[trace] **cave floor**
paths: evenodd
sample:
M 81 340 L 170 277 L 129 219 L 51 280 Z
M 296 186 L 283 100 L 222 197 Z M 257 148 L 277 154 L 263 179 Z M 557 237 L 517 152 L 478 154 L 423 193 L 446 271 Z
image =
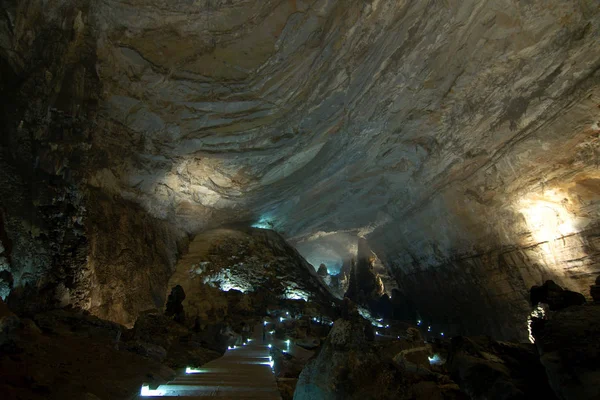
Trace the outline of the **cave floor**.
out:
M 138 399 L 163 399 L 173 397 L 185 397 L 189 399 L 199 399 L 209 397 L 217 397 L 225 399 L 250 399 L 281 400 L 281 398 L 272 369 L 272 364 L 268 344 L 262 344 L 262 325 L 256 325 L 252 338 L 247 345 L 234 347 L 228 350 L 223 356 L 204 365 L 200 368 L 184 372 L 172 381 L 150 391 L 145 395 L 140 395 Z

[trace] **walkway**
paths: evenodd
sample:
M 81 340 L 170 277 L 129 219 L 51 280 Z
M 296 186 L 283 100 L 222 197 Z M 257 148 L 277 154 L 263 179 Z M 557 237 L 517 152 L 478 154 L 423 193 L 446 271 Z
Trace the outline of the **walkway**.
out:
M 138 399 L 162 399 L 176 397 L 185 397 L 190 400 L 211 397 L 218 397 L 222 399 L 234 399 L 238 400 L 247 399 L 281 400 L 281 398 L 272 369 L 272 363 L 268 346 L 262 344 L 262 324 L 254 328 L 254 338 L 246 346 L 237 346 L 229 350 L 220 358 L 212 361 L 195 370 L 188 370 L 167 384 L 160 386 L 152 391 L 148 387 L 142 388 L 142 394 Z

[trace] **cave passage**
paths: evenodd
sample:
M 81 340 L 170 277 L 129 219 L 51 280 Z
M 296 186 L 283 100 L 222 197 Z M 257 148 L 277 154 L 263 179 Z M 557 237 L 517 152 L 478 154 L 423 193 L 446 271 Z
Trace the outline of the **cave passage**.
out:
M 0 392 L 3 400 L 131 400 L 135 398 L 210 397 L 297 400 L 476 400 L 493 399 L 600 400 L 600 0 L 407 0 L 1 0 L 0 5 Z
M 168 383 L 151 389 L 148 385 L 143 385 L 141 391 L 141 397 L 189 397 L 196 398 L 205 397 L 250 398 L 270 400 L 281 400 L 280 396 L 272 369 L 274 365 L 273 359 L 270 355 L 270 348 L 267 343 L 263 343 L 262 337 L 263 323 L 254 327 L 252 336 L 245 339 L 238 345 L 229 346 L 227 352 L 221 357 L 205 364 L 200 368 L 187 367 L 184 373 Z

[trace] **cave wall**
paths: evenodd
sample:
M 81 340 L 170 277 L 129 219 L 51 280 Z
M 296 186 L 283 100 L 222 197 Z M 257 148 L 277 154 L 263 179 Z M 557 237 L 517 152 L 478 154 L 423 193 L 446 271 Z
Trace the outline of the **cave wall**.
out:
M 0 105 L 0 211 L 1 215 L 0 236 L 2 247 L 0 269 L 3 287 L 15 286 L 7 300 L 12 307 L 26 313 L 48 308 L 70 305 L 88 310 L 98 316 L 128 325 L 132 324 L 140 311 L 163 306 L 167 283 L 179 253 L 186 247 L 187 235 L 166 221 L 151 216 L 137 204 L 122 198 L 117 192 L 97 189 L 94 180 L 88 179 L 110 158 L 124 156 L 124 151 L 110 153 L 114 147 L 111 138 L 121 133 L 117 127 L 99 123 L 97 115 L 102 86 L 96 71 L 96 34 L 88 23 L 89 1 L 38 2 L 34 1 L 6 1 L 0 23 L 0 87 L 2 94 Z
M 552 278 L 574 290 L 583 290 L 597 271 L 593 233 L 598 223 L 600 102 L 599 5 L 596 0 L 465 1 L 330 0 L 262 1 L 240 0 L 158 1 L 5 0 L 0 25 L 0 73 L 2 118 L 0 186 L 4 229 L 12 244 L 4 249 L 18 285 L 47 276 L 72 288 L 86 286 L 68 280 L 93 250 L 103 261 L 114 251 L 121 281 L 127 278 L 154 293 L 157 282 L 149 282 L 145 265 L 137 282 L 125 266 L 145 261 L 127 250 L 145 253 L 162 275 L 176 248 L 152 250 L 146 238 L 135 233 L 111 249 L 103 234 L 89 238 L 90 229 L 144 229 L 173 245 L 179 235 L 164 220 L 190 233 L 227 222 L 256 220 L 298 241 L 317 233 L 349 232 L 364 237 L 423 315 L 441 316 L 432 298 L 471 299 L 445 311 L 454 327 L 503 336 L 521 336 L 520 326 L 526 315 L 526 289 L 533 281 Z M 94 302 L 97 312 L 125 320 L 135 307 L 127 306 L 122 283 L 110 289 L 120 300 L 107 311 Z M 106 286 L 104 261 L 96 265 L 100 278 L 86 275 L 77 278 Z M 86 212 L 110 220 L 106 227 L 86 224 Z M 86 208 L 96 190 L 107 196 L 97 208 Z M 132 214 L 125 221 L 108 211 L 112 200 L 120 214 Z M 89 301 L 90 293 L 71 293 L 69 297 Z M 478 323 L 456 323 L 477 314 Z M 151 294 L 143 302 L 156 304 Z

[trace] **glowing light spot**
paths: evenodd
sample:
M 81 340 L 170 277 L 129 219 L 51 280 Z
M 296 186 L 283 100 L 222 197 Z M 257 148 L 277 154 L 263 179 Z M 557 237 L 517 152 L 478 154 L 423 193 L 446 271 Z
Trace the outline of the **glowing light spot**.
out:
M 279 318 L 280 322 L 283 322 L 285 320 L 283 319 L 285 318 L 281 317 Z
M 268 348 L 272 348 L 272 345 L 270 344 L 268 344 Z
M 417 321 L 417 326 L 420 326 L 422 323 L 422 321 L 420 320 Z
M 271 217 L 269 216 L 263 216 L 259 219 L 260 220 L 252 225 L 253 228 L 264 229 L 274 229 L 274 224 Z
M 444 332 L 441 332 L 440 335 L 443 336 L 444 336 Z
M 537 304 L 539 305 L 532 311 L 528 317 L 527 322 L 527 326 L 529 335 L 529 339 L 531 343 L 535 343 L 535 339 L 533 336 L 532 328 L 532 324 L 533 318 L 544 319 L 545 319 L 546 315 L 546 310 L 541 304 Z
M 158 389 L 154 390 L 150 389 L 149 385 L 142 385 L 140 395 L 145 397 L 152 396 L 163 396 L 167 393 L 166 392 L 165 390 Z
M 428 330 L 426 331 L 431 332 L 431 326 L 428 326 Z
M 307 292 L 301 290 L 295 289 L 288 289 L 283 297 L 286 299 L 293 300 L 301 300 L 308 301 L 309 297 Z
M 240 287 L 240 286 L 233 285 L 225 282 L 220 284 L 221 291 L 225 291 L 227 292 L 231 290 L 234 290 L 239 291 L 243 293 L 246 293 L 248 289 Z
M 435 354 L 431 357 L 428 357 L 428 358 L 430 365 L 440 365 L 444 363 L 444 362 L 439 355 L 440 354 Z
M 202 373 L 206 371 L 203 369 L 199 369 L 188 367 L 186 367 L 185 373 L 188 374 L 193 374 Z
M 538 242 L 547 242 L 576 232 L 578 230 L 574 226 L 574 216 L 566 209 L 564 205 L 568 200 L 556 190 L 547 190 L 541 195 L 532 194 L 520 201 L 520 211 L 524 216 L 533 238 Z
M 267 321 L 264 321 L 263 324 L 265 327 L 267 325 Z
M 380 334 L 377 330 L 376 333 L 375 331 L 376 335 L 380 335 Z
M 286 315 L 289 315 L 289 312 L 286 312 Z
M 390 328 L 390 325 L 385 325 L 385 328 Z

